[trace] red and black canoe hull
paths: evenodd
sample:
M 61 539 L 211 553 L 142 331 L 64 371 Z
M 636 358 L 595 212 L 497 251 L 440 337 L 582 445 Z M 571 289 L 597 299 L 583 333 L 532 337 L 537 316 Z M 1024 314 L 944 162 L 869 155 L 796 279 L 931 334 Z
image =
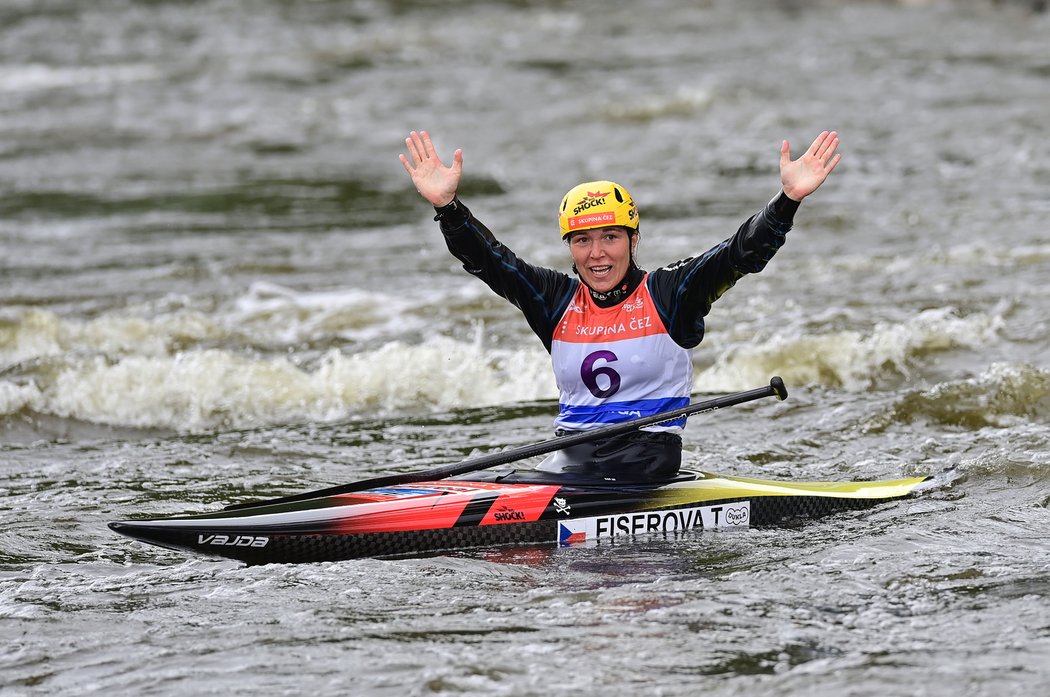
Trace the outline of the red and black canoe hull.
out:
M 250 564 L 335 561 L 365 557 L 390 557 L 509 545 L 561 545 L 655 534 L 682 534 L 701 529 L 732 529 L 788 525 L 842 511 L 865 508 L 912 494 L 927 478 L 871 482 L 778 482 L 699 474 L 657 486 L 613 486 L 503 483 L 451 480 L 416 483 L 335 496 L 182 517 L 109 523 L 113 530 L 134 539 L 177 550 L 238 560 Z

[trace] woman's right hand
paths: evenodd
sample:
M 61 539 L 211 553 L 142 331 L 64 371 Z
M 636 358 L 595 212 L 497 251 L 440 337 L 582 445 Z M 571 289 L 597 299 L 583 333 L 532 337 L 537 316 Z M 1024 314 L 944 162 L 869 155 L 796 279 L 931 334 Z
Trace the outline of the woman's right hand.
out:
M 445 166 L 437 155 L 427 132 L 412 131 L 405 142 L 409 155 L 400 154 L 400 159 L 420 195 L 434 206 L 439 208 L 452 202 L 456 195 L 462 173 L 463 156 L 461 150 L 457 149 L 454 153 L 451 167 Z

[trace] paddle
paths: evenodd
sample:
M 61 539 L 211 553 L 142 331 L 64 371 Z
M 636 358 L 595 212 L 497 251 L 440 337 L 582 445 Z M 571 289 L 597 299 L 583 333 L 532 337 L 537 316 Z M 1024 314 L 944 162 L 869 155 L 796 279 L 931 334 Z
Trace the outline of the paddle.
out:
M 780 400 L 786 399 L 787 391 L 782 379 L 774 376 L 767 386 L 703 401 L 665 412 L 570 435 L 558 437 L 536 443 L 418 472 L 382 476 L 309 492 L 266 500 L 227 505 L 223 510 L 234 510 L 286 503 L 409 483 L 438 480 L 549 453 L 569 447 L 602 439 L 622 435 L 646 427 L 698 413 L 731 406 L 775 395 Z

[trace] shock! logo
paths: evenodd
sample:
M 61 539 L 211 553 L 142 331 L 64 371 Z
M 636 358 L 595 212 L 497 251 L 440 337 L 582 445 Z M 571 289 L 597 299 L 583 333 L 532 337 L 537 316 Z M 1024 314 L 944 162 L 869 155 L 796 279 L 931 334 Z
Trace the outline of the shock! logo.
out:
M 576 203 L 573 211 L 573 215 L 579 215 L 585 211 L 596 206 L 605 205 L 605 199 L 611 192 L 599 192 L 588 192 L 580 201 Z
M 504 505 L 502 505 L 494 515 L 494 519 L 499 522 L 525 521 L 525 515 L 522 511 L 512 509 Z

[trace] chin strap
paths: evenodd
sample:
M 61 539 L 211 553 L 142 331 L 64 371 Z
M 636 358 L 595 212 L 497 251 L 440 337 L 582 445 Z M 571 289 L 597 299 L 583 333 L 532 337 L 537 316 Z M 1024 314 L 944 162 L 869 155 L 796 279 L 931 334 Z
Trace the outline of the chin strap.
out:
M 645 272 L 635 265 L 632 265 L 627 274 L 614 289 L 604 293 L 596 291 L 588 286 L 587 287 L 592 298 L 599 307 L 606 308 L 611 307 L 621 302 L 630 296 L 640 284 Z

